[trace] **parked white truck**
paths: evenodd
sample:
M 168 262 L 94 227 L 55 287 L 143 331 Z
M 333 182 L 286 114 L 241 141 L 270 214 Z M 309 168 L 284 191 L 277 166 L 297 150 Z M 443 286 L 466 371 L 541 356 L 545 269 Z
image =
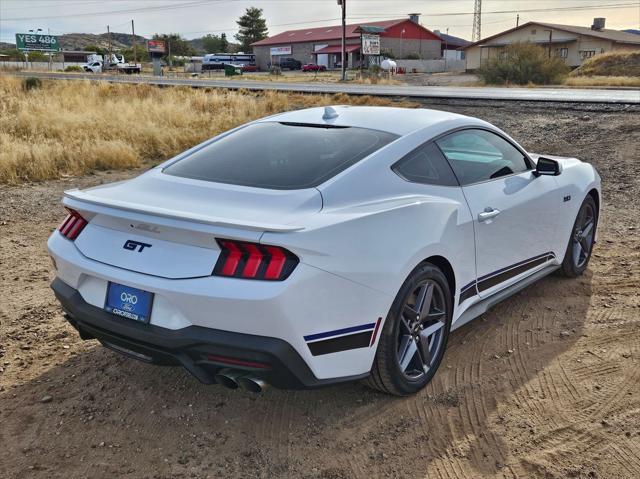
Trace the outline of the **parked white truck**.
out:
M 127 64 L 123 55 L 114 53 L 109 56 L 108 55 L 103 59 L 102 55 L 92 54 L 87 57 L 87 63 L 82 66 L 84 72 L 101 73 L 108 70 L 115 70 L 126 74 L 139 73 L 141 72 L 141 68 L 140 64 Z M 107 64 L 105 64 L 105 60 L 109 60 Z

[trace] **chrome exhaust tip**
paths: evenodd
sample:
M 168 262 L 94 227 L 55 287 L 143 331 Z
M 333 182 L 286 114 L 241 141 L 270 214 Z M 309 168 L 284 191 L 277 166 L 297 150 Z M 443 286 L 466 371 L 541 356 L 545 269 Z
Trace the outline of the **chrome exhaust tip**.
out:
M 245 372 L 226 369 L 224 369 L 214 376 L 216 382 L 230 389 L 238 389 L 239 385 L 238 379 L 243 375 L 246 374 Z
M 268 383 L 261 379 L 249 376 L 245 376 L 237 378 L 237 384 L 244 389 L 255 393 L 259 393 L 264 391 L 268 387 Z

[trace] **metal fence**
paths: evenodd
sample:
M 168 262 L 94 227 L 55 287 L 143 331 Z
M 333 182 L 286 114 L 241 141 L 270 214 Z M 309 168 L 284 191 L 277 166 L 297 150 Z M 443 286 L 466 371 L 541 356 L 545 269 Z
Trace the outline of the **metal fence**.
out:
M 442 59 L 434 60 L 409 60 L 400 59 L 396 60 L 396 63 L 399 68 L 403 68 L 408 73 L 432 73 L 465 71 L 466 67 L 466 60 L 452 60 L 448 59 L 446 60 Z
M 53 70 L 51 71 L 62 70 L 69 66 L 81 66 L 87 63 L 85 62 L 62 62 L 54 61 L 50 63 L 46 61 L 41 62 L 8 61 L 0 61 L 0 69 L 22 69 L 45 70 Z

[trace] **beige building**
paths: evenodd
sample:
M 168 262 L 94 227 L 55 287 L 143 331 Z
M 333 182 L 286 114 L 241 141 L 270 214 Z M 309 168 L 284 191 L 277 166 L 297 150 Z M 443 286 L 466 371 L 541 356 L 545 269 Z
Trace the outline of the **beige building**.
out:
M 552 55 L 560 57 L 571 67 L 579 67 L 583 61 L 593 56 L 610 51 L 624 49 L 640 49 L 640 35 L 604 28 L 604 19 L 594 19 L 594 26 L 586 27 L 535 22 L 530 22 L 474 43 L 466 47 L 467 69 L 472 71 L 480 67 L 481 63 L 488 59 L 497 57 L 506 46 L 515 43 L 535 43 L 546 49 L 550 49 Z

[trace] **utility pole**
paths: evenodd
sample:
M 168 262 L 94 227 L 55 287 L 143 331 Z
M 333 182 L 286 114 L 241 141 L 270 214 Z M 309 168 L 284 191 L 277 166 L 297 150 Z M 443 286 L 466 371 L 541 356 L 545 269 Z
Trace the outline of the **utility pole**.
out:
M 447 70 L 447 61 L 448 47 L 448 43 L 449 27 L 447 27 L 446 32 L 447 37 L 445 37 L 445 41 L 444 58 L 444 67 L 445 73 Z
M 341 55 L 342 59 L 341 64 L 341 80 L 346 82 L 346 60 L 347 62 L 346 53 L 346 0 L 337 0 L 339 5 L 341 5 L 342 13 L 341 17 L 342 19 L 342 24 L 341 47 Z
M 134 20 L 132 18 L 131 22 L 132 28 L 132 34 L 133 38 L 132 41 L 133 49 L 134 61 L 134 65 L 137 65 L 137 57 L 136 44 L 136 40 L 134 24 Z
M 103 61 L 103 67 L 108 67 L 105 69 L 110 69 L 111 63 L 111 48 L 112 50 L 111 39 L 110 28 L 108 24 L 107 26 L 108 40 L 108 57 L 107 61 Z
M 52 69 L 52 51 L 48 52 L 49 61 L 49 65 L 48 66 L 50 72 Z M 47 35 L 51 36 L 50 35 L 50 28 L 48 28 L 47 33 Z
M 474 42 L 481 40 L 481 6 L 482 0 L 475 0 L 474 11 L 473 23 L 472 40 Z
M 551 52 L 552 44 L 552 38 L 553 30 L 551 29 L 545 29 L 541 31 L 549 32 L 548 49 L 548 57 L 551 58 L 552 50 Z

